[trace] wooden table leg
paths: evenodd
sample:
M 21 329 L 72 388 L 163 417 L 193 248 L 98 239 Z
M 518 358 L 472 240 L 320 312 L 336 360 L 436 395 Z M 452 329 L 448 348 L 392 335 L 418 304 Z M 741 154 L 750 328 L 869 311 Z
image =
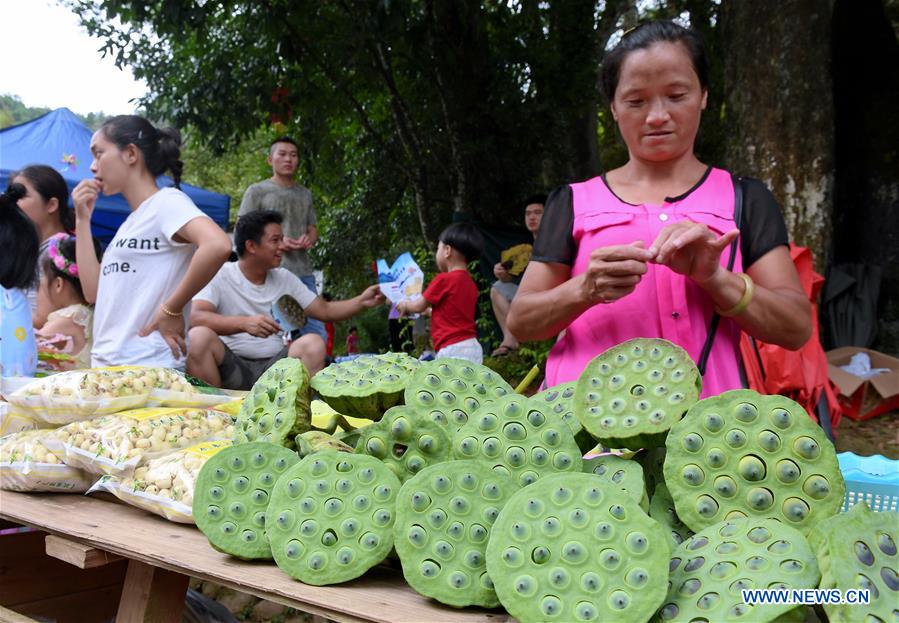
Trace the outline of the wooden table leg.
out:
M 123 589 L 116 618 L 116 623 L 180 623 L 189 581 L 188 576 L 156 567 L 134 560 L 129 560 Z

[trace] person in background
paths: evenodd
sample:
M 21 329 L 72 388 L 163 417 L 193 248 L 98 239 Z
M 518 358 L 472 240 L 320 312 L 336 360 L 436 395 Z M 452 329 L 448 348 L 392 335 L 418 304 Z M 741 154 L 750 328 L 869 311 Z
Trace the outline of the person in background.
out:
M 298 144 L 290 137 L 283 136 L 271 141 L 267 162 L 272 167 L 272 176 L 248 187 L 244 194 L 238 214 L 238 219 L 252 211 L 264 209 L 278 211 L 284 218 L 284 254 L 283 267 L 298 277 L 314 295 L 318 292 L 312 265 L 308 252 L 318 241 L 317 221 L 311 190 L 295 182 L 299 164 Z M 301 336 L 309 334 L 317 335 L 327 343 L 327 333 L 323 323 L 315 318 L 308 320 L 300 332 Z
M 32 322 L 32 313 L 25 291 L 33 285 L 36 275 L 40 243 L 37 231 L 33 223 L 16 204 L 27 192 L 23 185 L 14 183 L 0 197 L 0 252 L 0 376 L 34 376 L 37 363 L 37 351 Z
M 25 194 L 18 202 L 18 206 L 33 223 L 39 235 L 41 255 L 45 252 L 52 237 L 57 234 L 75 231 L 74 214 L 68 203 L 69 199 L 68 186 L 61 174 L 49 166 L 36 164 L 27 166 L 10 176 L 12 183 L 21 184 L 25 189 Z M 36 328 L 46 323 L 46 317 L 40 317 L 37 313 L 37 287 L 28 290 L 27 295 L 33 314 L 33 323 Z M 39 272 L 42 264 L 38 262 Z
M 306 317 L 330 321 L 343 320 L 384 301 L 378 286 L 371 286 L 358 296 L 345 301 L 327 301 L 311 292 L 299 278 L 281 266 L 284 251 L 281 213 L 270 210 L 261 210 L 245 215 L 236 224 L 235 241 L 240 260 L 225 265 L 206 287 L 194 297 L 191 317 L 190 344 L 186 372 L 214 386 L 242 390 L 248 390 L 268 367 L 284 357 L 294 357 L 302 360 L 311 377 L 323 367 L 325 359 L 325 344 L 316 334 L 307 334 L 291 340 L 272 315 L 272 307 L 282 296 L 289 295 L 302 307 Z
M 506 320 L 509 308 L 519 286 L 518 281 L 527 266 L 532 250 L 532 244 L 521 244 L 503 251 L 500 260 L 494 267 L 494 274 L 498 280 L 491 287 L 490 295 L 493 312 L 503 335 L 501 344 L 491 353 L 491 357 L 504 356 L 517 349 L 519 345 L 518 341 L 508 329 Z M 536 238 L 544 211 L 546 195 L 533 195 L 525 201 L 525 225 L 534 240 Z
M 67 354 L 71 359 L 54 367 L 61 369 L 88 368 L 91 363 L 93 309 L 87 304 L 80 281 L 76 257 L 76 238 L 66 233 L 58 233 L 50 238 L 45 252 L 40 259 L 40 283 L 38 289 L 37 316 L 46 319 L 36 332 L 40 352 Z M 96 250 L 98 260 L 101 255 L 98 244 Z
M 388 314 L 388 326 L 390 346 L 390 351 L 395 352 L 403 352 L 412 353 L 413 347 L 412 322 L 408 319 L 401 318 L 400 314 L 395 304 L 392 304 Z
M 358 330 L 356 326 L 350 326 L 348 334 L 346 338 L 346 347 L 348 355 L 357 354 L 359 353 L 358 342 L 359 338 L 358 334 Z
M 331 320 L 324 323 L 327 337 L 326 344 L 326 350 L 325 365 L 329 365 L 333 361 L 334 355 L 334 343 L 336 331 L 334 323 Z M 321 296 L 325 301 L 329 302 L 333 300 L 333 296 L 328 292 L 323 292 Z
M 188 305 L 191 299 L 217 272 L 231 252 L 231 242 L 223 230 L 197 208 L 188 196 L 179 189 L 183 166 L 180 157 L 180 133 L 174 129 L 159 130 L 141 116 L 123 115 L 108 119 L 93 136 L 91 142 L 93 179 L 82 180 L 73 191 L 76 219 L 76 259 L 85 300 L 95 304 L 92 357 L 92 366 L 147 365 L 184 369 L 187 350 L 186 338 Z M 100 192 L 109 195 L 122 192 L 132 211 L 108 245 L 101 262 L 97 260 L 90 222 Z M 175 188 L 158 188 L 156 178 L 167 171 L 171 172 Z
M 478 259 L 482 253 L 484 244 L 482 235 L 471 223 L 455 223 L 446 228 L 440 235 L 435 258 L 439 273 L 419 298 L 413 301 L 402 301 L 397 304 L 397 309 L 402 316 L 430 311 L 432 339 L 437 358 L 456 358 L 465 359 L 479 364 L 483 363 L 483 350 L 477 339 L 475 317 L 478 295 L 478 288 L 468 271 L 468 263 Z
M 680 345 L 698 363 L 707 343 L 711 346 L 702 385 L 703 397 L 742 387 L 739 345 L 741 330 L 764 341 L 795 350 L 802 346 L 811 334 L 811 308 L 789 253 L 787 230 L 777 202 L 762 182 L 749 179 L 735 181 L 730 173 L 699 161 L 693 149 L 708 94 L 708 64 L 700 35 L 669 21 L 652 21 L 630 30 L 603 60 L 601 83 L 629 155 L 626 164 L 585 182 L 562 186 L 550 195 L 530 262 L 508 315 L 509 328 L 518 340 L 546 339 L 566 329 L 547 356 L 546 386 L 576 380 L 592 358 L 620 342 L 637 337 L 659 337 Z M 735 220 L 736 184 L 743 189 L 742 212 L 738 228 Z M 711 319 L 716 312 L 723 319 L 709 342 Z M 739 237 L 732 269 L 728 268 L 731 243 Z

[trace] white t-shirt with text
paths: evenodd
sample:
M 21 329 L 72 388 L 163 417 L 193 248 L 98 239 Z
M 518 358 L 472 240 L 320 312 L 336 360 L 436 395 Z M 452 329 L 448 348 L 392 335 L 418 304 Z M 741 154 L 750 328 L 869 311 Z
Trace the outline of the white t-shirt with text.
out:
M 272 304 L 284 295 L 291 295 L 304 310 L 315 300 L 316 295 L 307 288 L 298 277 L 285 268 L 275 268 L 269 271 L 263 284 L 257 285 L 248 280 L 240 269 L 239 262 L 231 262 L 224 265 L 210 283 L 194 297 L 194 301 L 202 300 L 210 303 L 216 307 L 216 313 L 227 316 L 236 316 L 271 315 Z M 274 334 L 266 338 L 257 337 L 244 332 L 231 335 L 224 335 L 220 337 L 231 351 L 241 357 L 249 359 L 265 359 L 275 356 L 283 347 L 281 334 Z
M 139 337 L 139 332 L 152 321 L 160 306 L 174 291 L 183 279 L 196 248 L 194 244 L 175 242 L 172 237 L 188 222 L 204 215 L 186 194 L 176 188 L 163 188 L 147 199 L 127 217 L 104 252 L 101 264 L 93 330 L 92 366 L 126 365 L 147 365 L 183 368 L 186 361 L 183 357 L 176 359 L 160 333 L 155 331 L 146 337 Z M 185 329 L 189 311 L 189 306 L 184 309 Z

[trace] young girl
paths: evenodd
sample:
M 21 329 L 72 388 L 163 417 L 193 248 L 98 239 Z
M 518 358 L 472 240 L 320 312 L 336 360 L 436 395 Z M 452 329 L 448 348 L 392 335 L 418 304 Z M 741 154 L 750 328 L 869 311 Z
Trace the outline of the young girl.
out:
M 180 159 L 180 134 L 174 129 L 159 130 L 142 117 L 125 115 L 111 118 L 93 135 L 91 142 L 93 179 L 82 180 L 72 193 L 76 216 L 77 263 L 86 302 L 95 303 L 92 357 L 92 366 L 132 364 L 184 368 L 186 351 L 186 307 L 193 295 L 209 282 L 231 253 L 231 243 L 226 234 L 179 189 L 182 167 Z M 132 211 L 107 247 L 101 264 L 95 256 L 90 226 L 90 220 L 99 192 L 109 195 L 122 192 Z M 167 170 L 171 172 L 176 188 L 158 188 L 156 178 Z
M 436 264 L 440 272 L 424 292 L 421 298 L 411 301 L 402 301 L 396 306 L 401 315 L 424 312 L 431 306 L 431 327 L 432 339 L 438 358 L 459 358 L 481 364 L 483 360 L 483 350 L 477 339 L 475 317 L 478 295 L 477 286 L 468 272 L 468 263 L 478 258 L 483 252 L 483 237 L 473 225 L 466 223 L 456 223 L 446 228 L 440 235 L 436 255 Z
M 38 290 L 37 315 L 47 320 L 37 332 L 39 348 L 42 352 L 64 353 L 71 356 L 71 361 L 55 366 L 63 369 L 88 368 L 91 364 L 91 343 L 93 310 L 87 303 L 81 286 L 76 258 L 76 237 L 60 232 L 49 239 L 46 252 L 40 259 L 41 278 Z
M 52 235 L 74 231 L 74 214 L 68 203 L 69 196 L 68 187 L 63 177 L 52 167 L 44 165 L 29 165 L 11 176 L 11 181 L 24 187 L 25 195 L 18 200 L 18 206 L 33 223 L 39 237 L 41 254 L 45 253 Z M 32 309 L 34 326 L 42 326 L 47 318 L 37 315 L 37 288 L 32 288 L 27 291 L 28 299 Z
M 31 308 L 27 300 L 25 290 L 33 284 L 36 273 L 39 250 L 38 234 L 33 224 L 17 205 L 17 201 L 27 193 L 21 184 L 11 184 L 5 193 L 0 194 L 0 256 L 0 376 L 33 376 L 36 368 L 37 358 L 36 346 L 32 327 Z

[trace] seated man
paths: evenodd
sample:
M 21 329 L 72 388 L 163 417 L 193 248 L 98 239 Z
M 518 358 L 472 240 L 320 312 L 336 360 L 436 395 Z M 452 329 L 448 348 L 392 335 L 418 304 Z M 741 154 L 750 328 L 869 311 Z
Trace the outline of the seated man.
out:
M 503 335 L 502 343 L 492 352 L 491 356 L 504 356 L 518 348 L 518 341 L 508 330 L 506 320 L 511 302 L 518 289 L 518 280 L 524 271 L 530 258 L 532 244 L 520 244 L 504 251 L 501 256 L 501 261 L 494 266 L 494 273 L 497 278 L 491 288 L 490 294 L 493 311 Z M 525 201 L 525 226 L 534 238 L 536 237 L 544 211 L 546 195 L 534 195 Z
M 259 210 L 242 216 L 235 229 L 235 244 L 239 258 L 237 262 L 226 263 L 207 286 L 193 298 L 186 372 L 214 386 L 235 389 L 248 390 L 267 368 L 279 359 L 289 356 L 301 359 L 312 376 L 323 367 L 326 349 L 325 341 L 317 334 L 310 333 L 288 343 L 284 331 L 271 315 L 272 304 L 285 294 L 294 297 L 308 317 L 324 321 L 343 320 L 384 301 L 377 284 L 368 288 L 360 295 L 347 301 L 327 301 L 311 292 L 298 277 L 280 266 L 283 252 L 282 214 L 269 210 Z

